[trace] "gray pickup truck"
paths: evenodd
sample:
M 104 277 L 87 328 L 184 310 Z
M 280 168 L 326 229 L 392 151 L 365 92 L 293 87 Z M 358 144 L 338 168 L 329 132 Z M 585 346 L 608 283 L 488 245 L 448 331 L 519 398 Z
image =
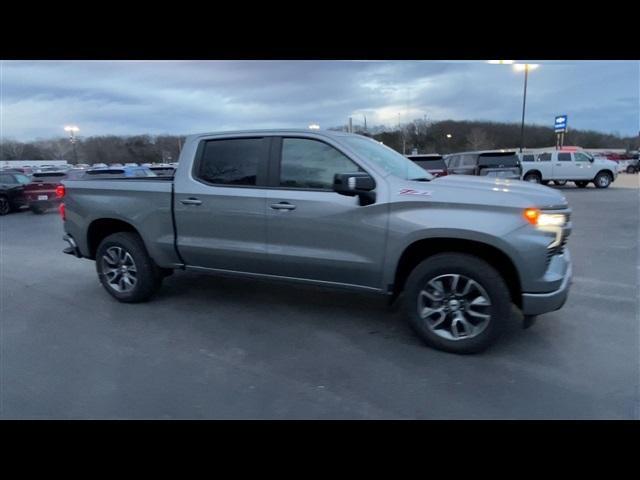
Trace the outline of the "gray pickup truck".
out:
M 99 280 L 107 291 L 120 302 L 144 302 L 158 290 L 164 277 L 178 269 L 207 273 L 261 278 L 362 290 L 400 298 L 412 327 L 430 346 L 459 353 L 479 352 L 489 346 L 513 317 L 511 305 L 516 305 L 529 323 L 536 315 L 560 309 L 567 299 L 572 270 L 566 240 L 571 230 L 570 211 L 566 199 L 553 189 L 516 180 L 492 179 L 460 175 L 436 178 L 400 154 L 368 137 L 340 132 L 301 130 L 268 130 L 193 135 L 186 139 L 174 177 L 66 180 L 62 208 L 67 253 L 95 261 Z

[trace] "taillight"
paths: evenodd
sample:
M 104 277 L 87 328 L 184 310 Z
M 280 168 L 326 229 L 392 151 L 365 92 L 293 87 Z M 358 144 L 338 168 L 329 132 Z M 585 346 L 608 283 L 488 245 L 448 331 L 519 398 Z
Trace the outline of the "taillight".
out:
M 64 203 L 60 203 L 59 207 L 58 208 L 59 213 L 63 221 L 66 221 L 66 216 L 65 207 Z
M 64 185 L 57 185 L 55 193 L 57 198 L 63 198 L 65 194 L 65 189 Z

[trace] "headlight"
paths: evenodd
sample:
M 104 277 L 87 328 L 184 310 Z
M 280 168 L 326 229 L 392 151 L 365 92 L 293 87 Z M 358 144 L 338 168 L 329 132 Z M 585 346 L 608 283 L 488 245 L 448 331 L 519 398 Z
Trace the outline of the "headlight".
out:
M 554 214 L 544 213 L 535 208 L 527 208 L 524 212 L 525 219 L 534 226 L 543 227 L 563 227 L 567 221 L 566 215 L 562 214 Z

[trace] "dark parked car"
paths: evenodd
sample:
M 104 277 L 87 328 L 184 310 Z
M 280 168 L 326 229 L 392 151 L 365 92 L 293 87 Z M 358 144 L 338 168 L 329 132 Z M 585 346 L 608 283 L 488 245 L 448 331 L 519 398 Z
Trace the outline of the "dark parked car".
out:
M 61 202 L 61 196 L 59 192 L 59 188 L 62 180 L 69 178 L 68 172 L 62 171 L 47 171 L 45 172 L 37 172 L 33 174 L 31 183 L 24 188 L 24 194 L 31 211 L 36 214 L 41 214 L 54 207 L 58 206 Z
M 448 173 L 446 165 L 443 156 L 438 154 L 421 154 L 417 155 L 407 155 L 408 158 L 431 174 L 437 177 L 446 176 Z
M 22 207 L 28 205 L 24 195 L 24 187 L 29 184 L 30 180 L 28 176 L 20 172 L 7 170 L 0 170 L 0 216 L 7 214 Z
M 515 151 L 478 151 L 474 152 L 465 152 L 453 154 L 445 156 L 445 160 L 447 168 L 449 174 L 456 174 L 482 176 L 510 179 L 520 179 L 522 171 L 519 159 Z
M 640 172 L 640 156 L 637 154 L 633 155 L 633 156 L 626 169 L 626 172 L 631 174 Z

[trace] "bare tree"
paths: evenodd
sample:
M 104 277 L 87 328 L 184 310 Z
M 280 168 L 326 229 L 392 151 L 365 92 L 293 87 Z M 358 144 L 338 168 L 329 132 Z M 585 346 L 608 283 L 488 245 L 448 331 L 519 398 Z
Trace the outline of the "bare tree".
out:
M 470 132 L 468 133 L 466 138 L 469 150 L 482 150 L 494 148 L 493 144 L 490 140 L 485 130 L 480 128 L 472 128 Z

